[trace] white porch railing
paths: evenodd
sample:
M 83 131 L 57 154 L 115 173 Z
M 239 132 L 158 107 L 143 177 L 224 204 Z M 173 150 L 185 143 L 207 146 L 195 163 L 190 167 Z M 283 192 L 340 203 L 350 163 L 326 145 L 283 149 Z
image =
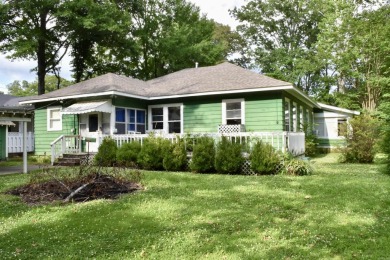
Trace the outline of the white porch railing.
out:
M 74 154 L 77 153 L 81 153 L 81 136 L 79 135 L 62 135 L 59 137 L 51 143 L 51 164 L 53 165 L 56 159 L 66 153 L 70 153 Z
M 222 136 L 226 137 L 230 140 L 243 144 L 247 146 L 248 150 L 251 150 L 256 141 L 260 140 L 266 143 L 270 144 L 276 149 L 284 152 L 288 151 L 295 155 L 299 155 L 304 154 L 305 150 L 305 134 L 302 132 L 297 133 L 285 132 L 239 132 L 235 133 L 214 133 L 196 134 L 193 136 L 208 136 L 212 137 L 216 140 L 220 140 Z M 123 135 L 112 135 L 111 138 L 116 142 L 118 147 L 120 147 L 124 143 L 135 141 L 141 142 L 141 146 L 144 139 L 148 137 L 148 134 L 125 134 Z M 168 134 L 159 134 L 156 136 L 159 136 L 169 140 L 176 143 L 177 137 L 186 138 L 186 135 Z M 109 135 L 101 135 L 99 142 L 100 144 L 104 138 Z
M 194 137 L 201 136 L 209 136 L 213 138 L 217 141 L 221 139 L 223 135 L 232 141 L 246 145 L 248 151 L 250 151 L 255 143 L 259 140 L 272 145 L 277 150 L 285 152 L 288 151 L 295 155 L 302 155 L 305 151 L 305 133 L 277 132 L 238 132 L 236 133 L 212 133 L 196 134 L 191 136 L 174 134 L 164 134 L 160 133 L 155 135 L 170 140 L 172 143 L 177 141 L 177 137 L 180 137 L 191 142 L 194 142 Z M 51 163 L 53 164 L 55 160 L 65 153 L 81 153 L 81 143 L 82 137 L 78 135 L 74 135 L 66 136 L 62 135 L 51 143 Z M 125 143 L 136 141 L 140 142 L 142 145 L 145 138 L 150 136 L 147 134 L 124 134 L 122 135 L 100 135 L 96 140 L 98 144 L 101 144 L 104 138 L 110 136 L 116 143 L 118 147 L 122 146 Z
M 17 132 L 8 132 L 8 153 L 22 153 L 23 151 L 23 133 Z M 35 147 L 34 146 L 34 133 L 28 131 L 26 140 L 27 142 L 27 152 L 33 152 Z

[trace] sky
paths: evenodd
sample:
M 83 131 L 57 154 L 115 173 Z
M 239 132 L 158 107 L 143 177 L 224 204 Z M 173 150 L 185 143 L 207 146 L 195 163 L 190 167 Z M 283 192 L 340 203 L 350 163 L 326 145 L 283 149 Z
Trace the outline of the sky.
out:
M 36 80 L 36 72 L 31 72 L 32 68 L 36 67 L 36 61 L 20 60 L 11 61 L 6 58 L 5 55 L 0 54 L 0 91 L 7 93 L 6 85 L 16 80 L 23 81 L 21 80 L 26 80 L 30 82 Z M 188 0 L 191 2 L 200 7 L 201 13 L 206 14 L 208 18 L 215 20 L 216 22 L 229 25 L 234 29 L 238 24 L 229 14 L 229 10 L 243 5 L 245 4 L 245 0 Z M 69 62 L 70 61 L 69 57 L 65 57 L 61 64 L 61 77 L 71 80 L 71 76 Z

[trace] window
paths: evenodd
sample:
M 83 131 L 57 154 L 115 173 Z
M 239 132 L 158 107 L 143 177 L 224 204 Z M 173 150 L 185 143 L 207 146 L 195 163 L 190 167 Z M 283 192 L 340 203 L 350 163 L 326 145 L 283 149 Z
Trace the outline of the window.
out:
M 98 129 L 98 114 L 90 114 L 88 118 L 89 132 L 96 132 Z
M 125 134 L 133 132 L 145 133 L 145 118 L 146 114 L 145 110 L 135 109 L 128 109 L 124 108 L 116 107 L 116 120 L 115 127 L 117 131 L 117 134 Z
M 290 124 L 290 101 L 287 99 L 285 99 L 285 131 L 291 131 Z
M 294 132 L 297 132 L 297 105 L 294 101 L 292 104 L 292 129 L 290 129 Z
M 53 107 L 47 109 L 47 130 L 50 131 L 58 131 L 62 130 L 62 120 L 61 107 Z
M 303 115 L 304 111 L 302 106 L 299 106 L 299 120 L 300 118 L 299 125 L 299 130 L 303 130 L 304 128 L 304 124 Z
M 341 135 L 342 137 L 345 130 L 346 132 L 347 121 L 346 119 L 338 119 L 338 134 L 339 138 Z
M 150 130 L 160 130 L 167 133 L 182 133 L 182 104 L 170 104 L 168 105 L 164 105 L 150 106 L 149 109 L 151 115 L 150 117 Z
M 222 122 L 223 124 L 232 125 L 245 124 L 245 104 L 244 99 L 233 99 L 231 100 L 223 100 L 222 103 Z

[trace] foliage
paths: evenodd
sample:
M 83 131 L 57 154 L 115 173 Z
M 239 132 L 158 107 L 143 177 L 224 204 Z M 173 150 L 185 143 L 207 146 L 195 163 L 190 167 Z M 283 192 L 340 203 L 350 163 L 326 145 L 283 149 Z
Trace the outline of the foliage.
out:
M 314 172 L 313 171 L 310 165 L 306 162 L 300 159 L 294 159 L 296 158 L 289 160 L 283 165 L 282 175 L 283 174 L 297 176 L 301 176 L 310 175 Z
M 352 119 L 342 132 L 346 140 L 346 147 L 342 149 L 342 156 L 341 161 L 346 162 L 372 163 L 373 162 L 376 150 L 375 149 L 375 145 L 378 140 L 380 125 L 378 120 L 367 114 L 363 114 Z
M 306 0 L 287 0 L 283 1 L 273 0 L 263 0 L 261 1 L 249 1 L 240 8 L 235 8 L 232 12 L 235 18 L 241 22 L 237 28 L 243 38 L 247 40 L 247 47 L 245 48 L 244 57 L 250 57 L 253 66 L 258 68 L 264 73 L 270 76 L 293 83 L 299 88 L 308 93 L 317 91 L 316 88 L 325 88 L 330 89 L 330 85 L 327 81 L 326 71 L 326 67 L 321 60 L 317 59 L 315 44 L 319 33 L 318 23 L 323 19 L 323 6 L 320 1 Z
M 261 140 L 256 143 L 252 149 L 249 159 L 251 164 L 251 168 L 255 173 L 264 175 L 265 174 L 275 174 L 277 169 L 278 165 L 280 165 L 280 160 L 279 156 L 275 150 L 270 144 L 264 143 Z
M 36 95 L 38 94 L 37 89 L 38 91 L 38 80 L 31 82 L 30 83 L 24 80 L 22 81 L 15 80 L 14 82 L 7 85 L 8 92 L 10 95 L 17 96 L 29 96 Z M 56 89 L 66 87 L 72 84 L 72 82 L 62 78 L 58 79 L 56 76 L 52 75 L 46 75 L 45 80 L 45 92 L 50 92 L 56 90 Z
M 136 166 L 138 155 L 140 153 L 141 149 L 141 145 L 139 142 L 135 141 L 134 142 L 124 143 L 117 151 L 117 156 L 116 154 L 117 161 L 119 165 L 128 166 L 132 167 Z
M 308 124 L 304 124 L 303 126 L 303 130 L 305 133 L 305 155 L 308 156 L 314 156 L 316 155 L 318 151 L 318 147 L 319 141 L 317 135 L 314 134 L 314 130 L 313 126 Z
M 241 144 L 229 141 L 224 135 L 221 140 L 217 145 L 215 157 L 215 168 L 218 173 L 227 174 L 241 174 L 241 167 L 245 159 L 242 156 L 242 148 Z
M 94 158 L 95 164 L 99 165 L 100 166 L 109 167 L 114 165 L 116 161 L 117 145 L 115 141 L 111 138 L 106 136 L 103 140 L 101 145 L 99 146 L 98 151 Z
M 150 137 L 144 139 L 137 161 L 140 166 L 145 169 L 154 170 L 162 170 L 164 169 L 163 165 L 163 161 L 165 154 L 169 152 L 169 148 L 170 144 L 169 141 L 160 137 L 156 137 L 152 135 L 148 136 Z
M 170 144 L 168 152 L 166 152 L 163 161 L 163 166 L 165 170 L 170 171 L 178 171 L 185 170 L 187 163 L 187 153 L 185 147 L 184 141 L 182 139 L 178 138 L 177 138 L 176 142 L 171 144 Z
M 201 173 L 214 172 L 215 152 L 214 139 L 210 137 L 202 136 L 203 137 L 198 137 L 195 144 L 193 148 L 192 160 L 190 164 L 190 169 L 195 172 Z

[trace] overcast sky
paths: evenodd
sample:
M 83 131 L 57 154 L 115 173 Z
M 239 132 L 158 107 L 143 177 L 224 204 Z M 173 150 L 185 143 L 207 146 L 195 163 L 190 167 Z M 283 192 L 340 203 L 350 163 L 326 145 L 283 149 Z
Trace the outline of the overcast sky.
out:
M 11 83 L 15 80 L 26 80 L 30 82 L 36 78 L 36 72 L 31 72 L 29 71 L 37 65 L 35 61 L 20 60 L 12 61 L 6 59 L 5 56 L 0 54 L 0 91 L 7 92 L 6 87 L 7 84 Z M 200 7 L 202 13 L 207 15 L 207 17 L 213 19 L 217 22 L 230 25 L 234 29 L 237 23 L 229 14 L 229 9 L 233 9 L 234 7 L 243 5 L 245 2 L 245 0 L 188 0 Z M 69 58 L 67 58 L 62 61 L 61 65 L 61 76 L 67 79 L 71 79 L 69 68 Z

